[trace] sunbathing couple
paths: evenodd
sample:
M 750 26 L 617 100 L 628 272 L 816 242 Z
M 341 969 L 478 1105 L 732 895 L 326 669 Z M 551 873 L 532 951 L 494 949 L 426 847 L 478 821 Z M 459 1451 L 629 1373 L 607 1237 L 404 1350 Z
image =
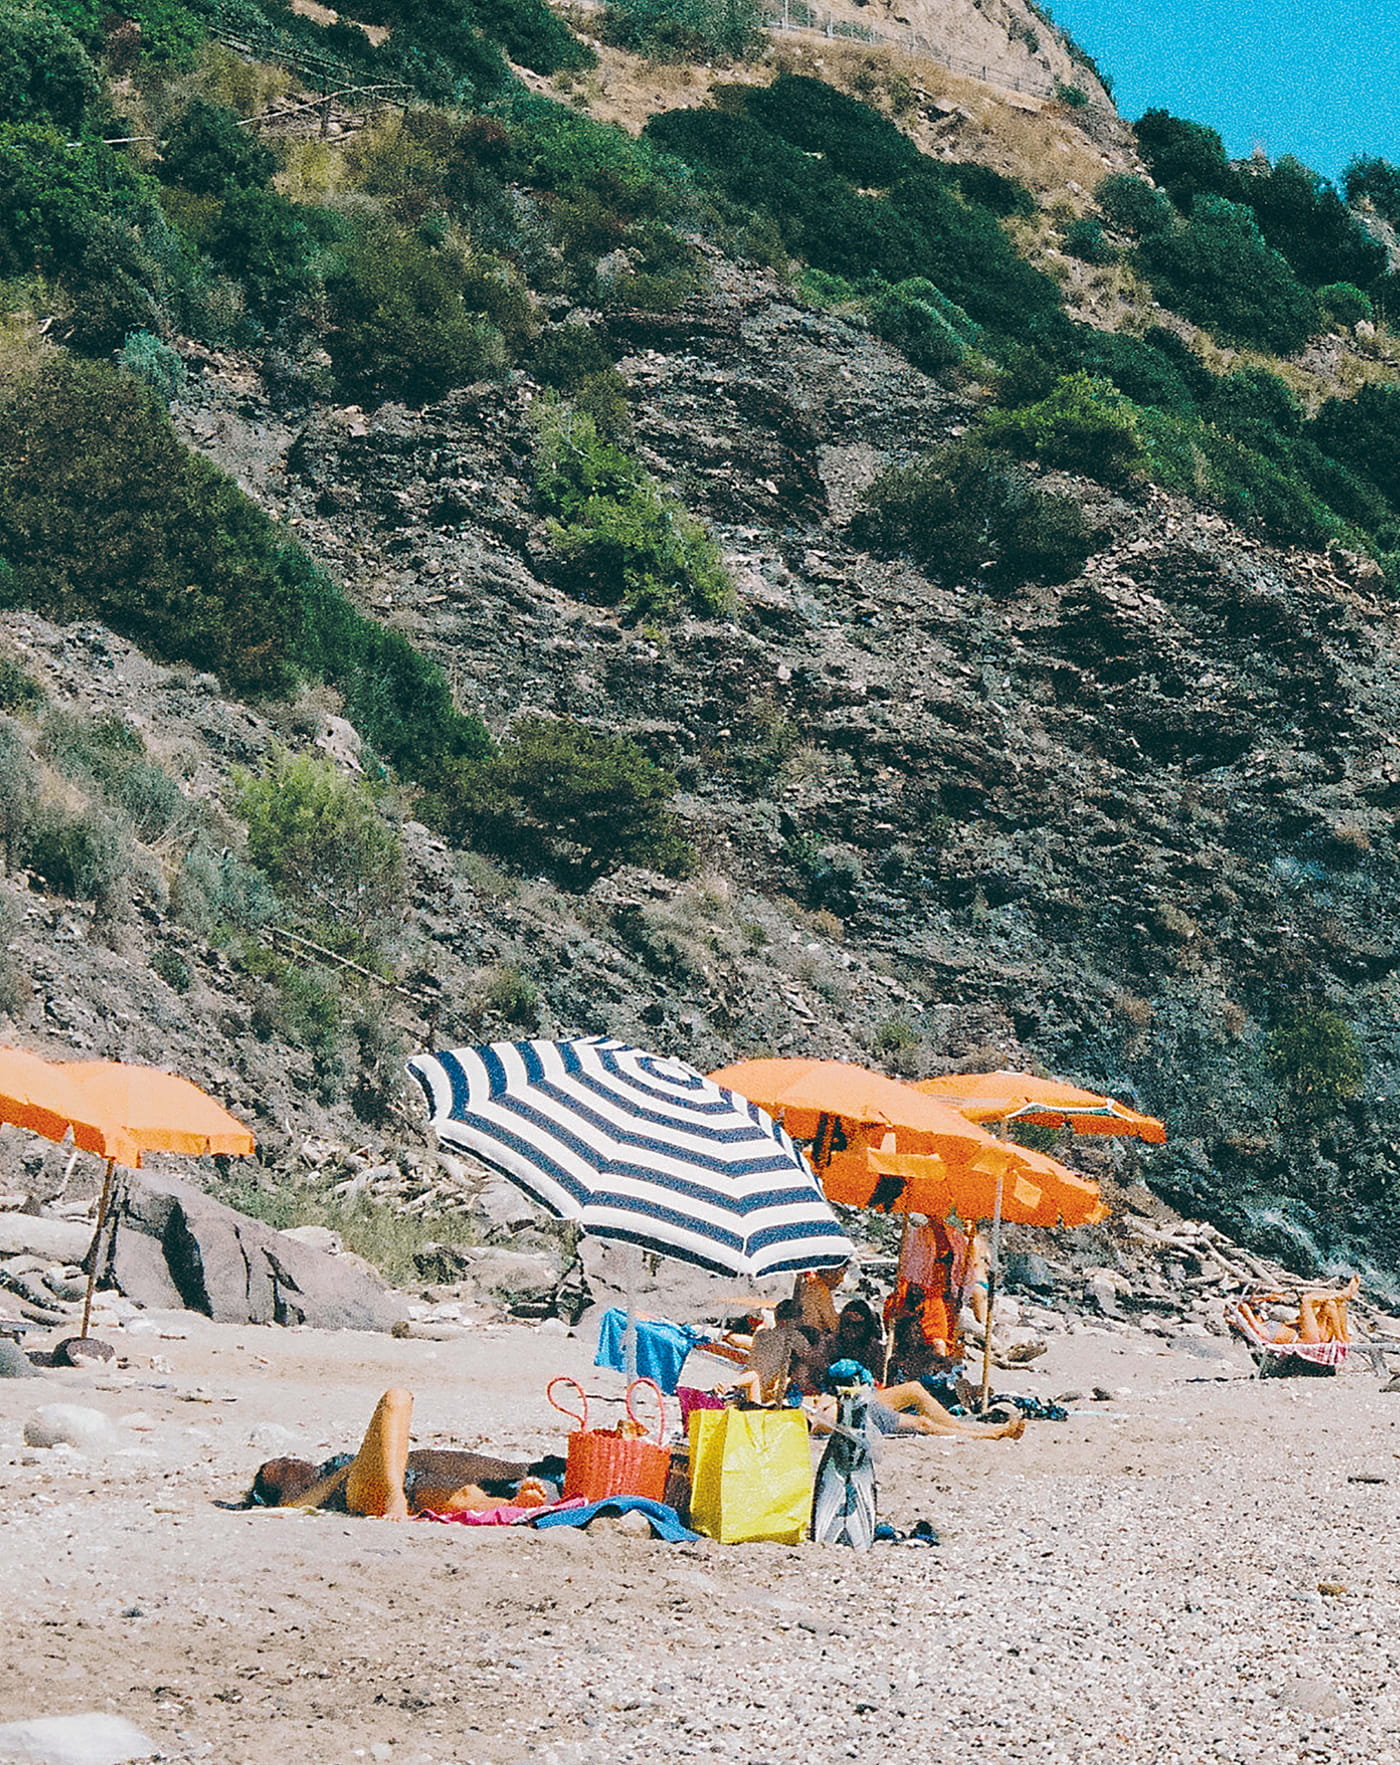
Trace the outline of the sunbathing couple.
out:
M 1346 1287 L 1339 1291 L 1317 1291 L 1304 1294 L 1299 1298 L 1297 1320 L 1282 1322 L 1267 1322 L 1255 1308 L 1266 1304 L 1282 1302 L 1283 1295 L 1259 1295 L 1252 1301 L 1240 1301 L 1238 1309 L 1242 1321 L 1264 1341 L 1285 1345 L 1294 1343 L 1313 1344 L 1350 1341 L 1347 1311 L 1349 1303 L 1359 1292 L 1359 1276 L 1354 1275 Z
M 880 1432 L 986 1439 L 1021 1436 L 1025 1426 L 1024 1417 L 986 1425 L 953 1415 L 932 1395 L 923 1378 L 934 1357 L 925 1353 L 917 1367 L 892 1359 L 888 1384 L 886 1344 L 880 1321 L 866 1301 L 852 1300 L 837 1313 L 832 1295 L 846 1272 L 834 1269 L 800 1281 L 795 1297 L 778 1305 L 773 1326 L 755 1332 L 744 1373 L 729 1389 L 754 1405 L 801 1407 L 818 1427 L 833 1423 L 837 1411 L 832 1386 L 842 1383 L 868 1385 L 873 1393 L 866 1411 Z M 916 1354 L 915 1331 L 906 1329 L 895 1337 L 906 1359 Z M 829 1313 L 830 1329 L 820 1327 Z
M 289 1458 L 270 1460 L 258 1469 L 248 1505 L 304 1509 L 333 1508 L 357 1515 L 399 1520 L 418 1514 L 481 1511 L 509 1504 L 522 1508 L 540 1507 L 558 1501 L 565 1465 L 557 1456 L 526 1465 L 467 1451 L 409 1448 L 413 1398 L 409 1391 L 393 1389 L 381 1396 L 358 1452 L 317 1467 L 304 1460 Z

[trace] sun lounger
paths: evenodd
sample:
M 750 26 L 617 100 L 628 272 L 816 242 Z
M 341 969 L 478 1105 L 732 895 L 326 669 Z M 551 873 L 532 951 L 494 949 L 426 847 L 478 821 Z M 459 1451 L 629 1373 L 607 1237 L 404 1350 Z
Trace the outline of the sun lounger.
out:
M 1237 1302 L 1229 1302 L 1224 1309 L 1229 1328 L 1243 1341 L 1255 1363 L 1258 1377 L 1305 1376 L 1333 1376 L 1340 1369 L 1353 1345 L 1338 1341 L 1315 1343 L 1294 1342 L 1278 1343 L 1263 1336 Z

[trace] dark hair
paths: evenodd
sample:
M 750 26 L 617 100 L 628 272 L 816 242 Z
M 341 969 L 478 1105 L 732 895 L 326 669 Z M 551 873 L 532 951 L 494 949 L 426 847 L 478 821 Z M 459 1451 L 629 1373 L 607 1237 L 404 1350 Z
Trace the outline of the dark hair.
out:
M 775 1323 L 793 1322 L 801 1318 L 802 1310 L 800 1302 L 794 1299 L 788 1299 L 779 1302 L 775 1308 L 774 1315 Z

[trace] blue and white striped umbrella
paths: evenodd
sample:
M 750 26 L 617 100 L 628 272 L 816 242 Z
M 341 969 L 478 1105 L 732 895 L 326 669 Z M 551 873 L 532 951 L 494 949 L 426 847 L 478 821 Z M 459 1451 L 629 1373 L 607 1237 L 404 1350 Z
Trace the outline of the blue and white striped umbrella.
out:
M 855 1255 L 811 1169 L 789 1136 L 759 1108 L 683 1064 L 601 1036 L 582 1040 L 499 1043 L 416 1057 L 407 1066 L 423 1089 L 438 1138 L 497 1168 L 549 1211 L 591 1233 L 727 1275 L 749 1276 L 841 1266 Z

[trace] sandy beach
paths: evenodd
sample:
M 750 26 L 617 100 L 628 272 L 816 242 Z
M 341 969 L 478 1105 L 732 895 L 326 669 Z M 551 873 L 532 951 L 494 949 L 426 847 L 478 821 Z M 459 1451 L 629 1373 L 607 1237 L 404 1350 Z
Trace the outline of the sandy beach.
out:
M 399 1383 L 416 1392 L 415 1442 L 532 1451 L 559 1443 L 543 1386 L 560 1370 L 615 1391 L 578 1339 L 512 1325 L 450 1343 L 230 1327 L 174 1313 L 115 1334 L 129 1368 L 0 1382 L 0 1537 L 5 1616 L 0 1722 L 100 1708 L 128 1717 L 173 1760 L 236 1765 L 343 1765 L 360 1758 L 414 1765 L 566 1765 L 717 1757 L 752 1765 L 900 1758 L 1170 1763 L 1399 1760 L 1400 1553 L 1394 1528 L 1399 1402 L 1371 1374 L 1257 1383 L 1242 1352 L 1215 1338 L 1178 1347 L 1126 1327 L 1059 1334 L 1035 1372 L 1002 1375 L 1001 1389 L 1084 1393 L 1065 1423 L 1031 1423 L 1022 1442 L 891 1441 L 879 1465 L 881 1515 L 901 1528 L 927 1517 L 943 1536 L 937 1549 L 666 1545 L 608 1533 L 502 1531 L 231 1510 L 262 1458 L 300 1450 L 314 1457 L 354 1443 L 380 1389 Z M 25 1448 L 24 1419 L 53 1401 L 97 1407 L 121 1427 L 106 1451 Z

